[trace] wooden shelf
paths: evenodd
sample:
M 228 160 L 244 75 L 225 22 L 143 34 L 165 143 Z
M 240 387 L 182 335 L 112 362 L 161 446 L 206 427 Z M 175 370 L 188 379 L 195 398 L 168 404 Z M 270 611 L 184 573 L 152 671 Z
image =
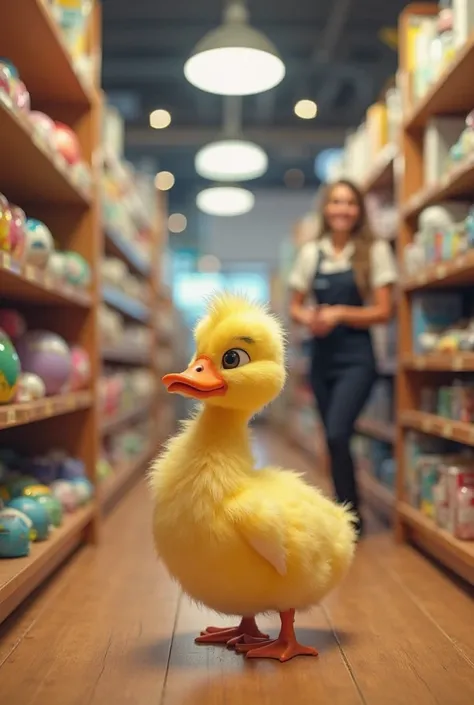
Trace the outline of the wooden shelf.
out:
M 431 116 L 444 114 L 448 115 L 468 113 L 472 108 L 472 77 L 474 73 L 474 37 L 471 37 L 464 47 L 459 51 L 454 59 L 439 78 L 430 88 L 424 97 L 412 109 L 404 121 L 404 129 L 408 131 L 424 127 Z
M 47 202 L 82 207 L 86 207 L 90 201 L 89 195 L 84 192 L 73 182 L 67 170 L 46 151 L 41 144 L 35 142 L 26 119 L 18 116 L 0 100 L 0 189 L 10 201 L 20 204 L 42 203 Z M 42 62 L 37 62 L 39 71 L 44 71 Z M 49 83 L 55 84 L 46 73 L 45 77 Z M 4 28 L 3 21 L 0 25 L 0 37 Z M 24 5 L 24 0 L 18 0 L 19 4 Z M 29 4 L 37 4 L 32 0 Z M 5 15 L 10 16 L 10 10 Z M 6 50 L 2 45 L 2 51 Z
M 360 434 L 387 443 L 393 444 L 395 440 L 395 427 L 391 424 L 389 424 L 368 418 L 360 418 L 356 424 L 356 431 Z
M 420 411 L 413 410 L 402 412 L 400 420 L 402 425 L 407 428 L 421 432 L 425 434 L 435 436 L 467 445 L 474 446 L 474 424 L 456 421 Z
M 119 290 L 109 285 L 105 285 L 102 289 L 102 296 L 105 303 L 114 308 L 126 316 L 139 322 L 148 323 L 150 318 L 150 310 L 145 304 L 140 301 L 131 298 Z
M 431 265 L 423 269 L 414 277 L 407 278 L 402 281 L 402 288 L 406 291 L 412 292 L 432 288 L 437 288 L 460 287 L 471 286 L 474 280 L 474 249 L 464 254 L 459 255 L 452 260 Z
M 82 391 L 80 392 L 72 393 L 44 398 L 36 401 L 18 404 L 11 404 L 0 406 L 0 429 L 9 428 L 32 423 L 86 409 L 90 407 L 94 398 L 90 391 Z
M 402 357 L 402 364 L 403 368 L 409 370 L 441 372 L 470 372 L 474 371 L 474 353 L 465 353 L 457 352 L 452 354 L 442 353 L 436 353 L 424 355 L 412 355 L 408 354 Z
M 105 228 L 105 248 L 107 253 L 120 259 L 130 266 L 137 274 L 148 277 L 150 273 L 150 267 L 148 262 L 134 249 L 133 245 L 124 238 L 118 233 L 114 232 L 110 229 Z
M 129 346 L 124 347 L 108 348 L 102 348 L 102 360 L 109 362 L 114 362 L 127 365 L 148 365 L 150 362 L 150 351 L 141 349 L 135 349 Z
M 363 468 L 358 468 L 358 480 L 363 494 L 363 498 L 371 507 L 375 511 L 389 521 L 393 518 L 395 507 L 395 495 L 389 488 L 385 486 L 367 470 Z
M 464 197 L 468 202 L 474 188 L 474 155 L 470 154 L 467 158 L 447 172 L 445 176 L 438 184 L 428 187 L 422 189 L 411 196 L 403 209 L 403 216 L 406 218 L 414 218 L 420 214 L 426 207 L 452 199 Z
M 99 496 L 102 509 L 108 510 L 115 504 L 120 497 L 136 480 L 157 452 L 157 446 L 153 445 L 148 448 L 134 460 L 124 464 L 116 469 L 112 475 L 105 479 L 99 488 Z
M 24 558 L 10 559 L 1 559 L 0 564 L 0 623 L 29 595 L 68 557 L 83 540 L 84 530 L 93 521 L 96 508 L 95 502 L 91 504 L 69 515 L 65 515 L 62 526 L 53 531 L 48 540 L 32 544 L 30 555 Z
M 474 541 L 460 541 L 446 531 L 437 527 L 433 521 L 405 502 L 397 502 L 397 511 L 403 523 L 412 529 L 412 539 L 444 564 L 460 575 L 472 585 L 474 585 Z
M 103 434 L 109 434 L 113 433 L 125 425 L 129 424 L 147 414 L 149 411 L 152 404 L 152 399 L 147 399 L 149 400 L 139 402 L 139 406 L 136 406 L 111 418 L 104 418 L 101 429 Z
M 8 5 L 8 10 L 3 13 L 0 29 L 0 44 L 2 48 L 2 55 L 10 58 L 18 68 L 21 77 L 30 92 L 35 103 L 67 103 L 81 106 L 87 109 L 93 98 L 93 90 L 84 83 L 76 71 L 60 30 L 44 0 L 16 0 Z M 32 32 L 25 34 L 27 28 L 35 28 Z
M 67 285 L 59 285 L 44 271 L 32 266 L 20 263 L 11 258 L 8 253 L 0 253 L 0 298 L 9 298 L 16 301 L 25 301 L 36 306 L 47 304 L 52 304 L 68 306 L 76 306 L 87 308 L 91 306 L 92 297 L 87 291 L 83 291 Z
M 362 190 L 366 193 L 373 191 L 384 189 L 389 189 L 393 188 L 394 180 L 394 164 L 398 149 L 397 145 L 392 144 L 388 144 L 381 150 L 376 159 L 373 167 L 369 175 L 362 185 Z

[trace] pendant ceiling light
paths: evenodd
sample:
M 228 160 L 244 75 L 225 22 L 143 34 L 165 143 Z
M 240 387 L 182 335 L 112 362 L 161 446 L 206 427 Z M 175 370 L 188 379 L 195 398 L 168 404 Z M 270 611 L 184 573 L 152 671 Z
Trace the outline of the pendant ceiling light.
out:
M 260 32 L 248 25 L 248 13 L 241 0 L 231 0 L 224 14 L 224 22 L 221 26 L 205 35 L 197 45 L 184 67 L 185 76 L 192 85 L 206 92 L 222 95 L 250 95 L 260 93 L 273 88 L 281 82 L 285 74 L 285 66 L 273 44 Z
M 253 193 L 246 189 L 234 186 L 211 186 L 198 193 L 196 200 L 197 207 L 203 212 L 209 215 L 233 217 L 245 214 L 253 208 L 255 201 Z
M 268 159 L 264 150 L 255 143 L 239 139 L 223 139 L 204 146 L 197 154 L 195 160 L 195 170 L 201 177 L 217 181 L 240 181 L 254 179 L 260 177 L 266 172 L 268 165 Z

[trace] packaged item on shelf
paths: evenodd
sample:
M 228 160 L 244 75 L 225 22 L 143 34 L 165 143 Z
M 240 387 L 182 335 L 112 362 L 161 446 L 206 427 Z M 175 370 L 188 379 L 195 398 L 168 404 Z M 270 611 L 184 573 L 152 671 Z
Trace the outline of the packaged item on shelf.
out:
M 446 465 L 441 469 L 434 493 L 435 501 L 435 515 L 436 521 L 440 527 L 448 531 L 457 538 L 463 540 L 474 540 L 474 462 L 471 461 L 470 465 Z
M 413 297 L 412 304 L 412 336 L 414 353 L 422 354 L 435 350 L 438 340 L 438 336 L 447 328 L 454 325 L 462 319 L 463 311 L 463 296 L 459 293 L 443 293 L 432 292 L 425 294 L 418 294 Z
M 420 407 L 422 411 L 465 423 L 474 423 L 474 381 L 469 375 L 463 378 L 456 379 L 449 385 L 443 385 L 437 388 L 431 387 L 423 387 L 421 391 L 421 400 Z

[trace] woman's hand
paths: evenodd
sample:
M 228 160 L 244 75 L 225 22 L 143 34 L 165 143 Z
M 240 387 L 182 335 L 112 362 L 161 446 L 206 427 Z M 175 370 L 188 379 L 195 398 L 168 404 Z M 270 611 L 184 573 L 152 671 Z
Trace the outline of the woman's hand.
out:
M 310 326 L 312 333 L 317 337 L 326 337 L 335 327 L 341 323 L 342 315 L 342 307 L 336 305 L 334 306 L 323 305 L 314 310 L 313 313 L 312 320 Z

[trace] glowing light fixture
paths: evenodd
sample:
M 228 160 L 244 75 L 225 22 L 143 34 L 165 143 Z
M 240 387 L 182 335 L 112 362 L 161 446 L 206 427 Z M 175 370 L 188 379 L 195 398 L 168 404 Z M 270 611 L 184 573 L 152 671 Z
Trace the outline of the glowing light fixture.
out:
M 163 129 L 167 127 L 171 124 L 171 114 L 166 110 L 160 109 L 152 111 L 149 117 L 149 122 L 150 126 L 154 129 Z
M 176 234 L 181 233 L 186 229 L 187 225 L 187 220 L 186 216 L 180 213 L 174 213 L 169 216 L 168 221 L 168 227 L 169 231 Z
M 197 207 L 203 212 L 210 215 L 233 217 L 245 214 L 253 208 L 255 201 L 253 193 L 246 189 L 234 186 L 213 186 L 203 190 L 198 193 L 196 200 Z
M 268 167 L 268 159 L 264 150 L 254 143 L 238 139 L 224 139 L 205 145 L 197 154 L 195 160 L 195 168 L 197 173 L 204 178 L 217 181 L 237 181 L 254 179 L 263 175 Z
M 248 25 L 248 13 L 241 0 L 234 0 L 229 3 L 224 15 L 224 22 L 221 26 L 205 35 L 197 45 L 184 67 L 185 78 L 194 86 L 204 91 L 218 95 L 239 96 L 257 94 L 273 88 L 281 82 L 285 74 L 285 66 L 273 44 L 260 32 Z
M 168 191 L 174 186 L 175 182 L 175 177 L 171 172 L 167 171 L 162 171 L 157 173 L 155 177 L 155 187 L 159 190 L 164 191 Z
M 318 110 L 317 106 L 315 102 L 311 100 L 304 99 L 298 101 L 294 107 L 294 111 L 297 117 L 308 120 L 313 119 L 317 116 Z

